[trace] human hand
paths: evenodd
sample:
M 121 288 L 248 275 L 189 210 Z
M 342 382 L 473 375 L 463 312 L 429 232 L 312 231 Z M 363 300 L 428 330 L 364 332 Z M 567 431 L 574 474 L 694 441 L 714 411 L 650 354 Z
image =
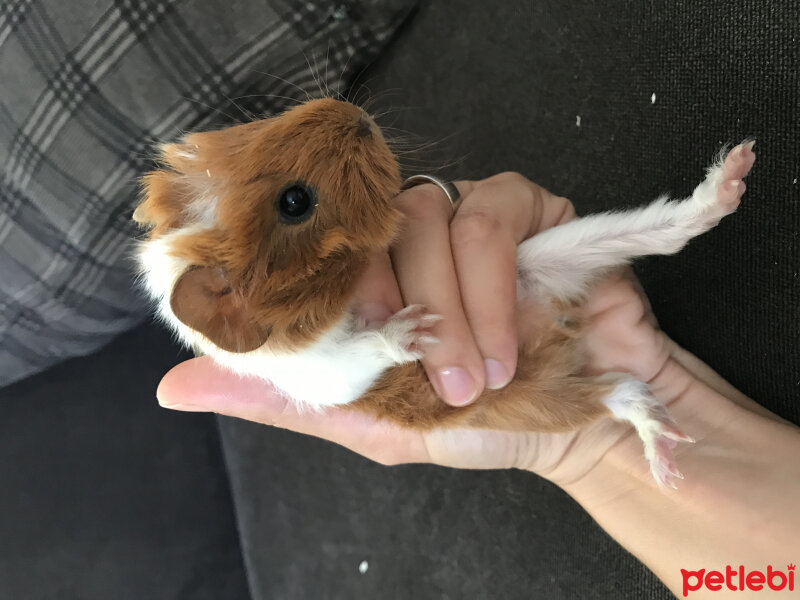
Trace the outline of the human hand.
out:
M 500 387 L 512 376 L 516 366 L 515 283 L 515 248 L 524 238 L 575 217 L 571 204 L 516 174 L 503 174 L 478 182 L 458 182 L 463 200 L 451 223 L 451 208 L 436 186 L 419 186 L 400 195 L 396 201 L 407 217 L 403 234 L 389 255 L 376 255 L 357 293 L 358 304 L 367 319 L 382 320 L 408 303 L 424 304 L 431 312 L 446 316 L 433 332 L 442 341 L 427 352 L 423 362 L 437 391 L 453 404 L 463 404 L 478 395 L 485 385 Z M 333 409 L 319 413 L 302 413 L 263 380 L 238 378 L 203 357 L 179 365 L 164 378 L 157 394 L 163 406 L 177 409 L 210 411 L 273 425 L 328 439 L 383 463 L 428 462 L 463 468 L 521 468 L 533 470 L 562 485 L 583 477 L 611 446 L 633 430 L 607 419 L 580 431 L 561 434 L 515 433 L 472 430 L 437 430 L 420 433 L 349 410 Z M 588 340 L 592 368 L 598 371 L 626 371 L 647 382 L 656 378 L 669 359 L 668 342 L 656 327 L 648 306 L 628 274 L 618 274 L 596 287 L 587 305 L 590 321 Z M 643 476 L 648 477 L 640 446 L 631 459 L 639 459 Z M 485 359 L 494 359 L 503 366 L 500 378 L 495 365 L 486 366 Z M 465 371 L 473 383 L 463 386 Z

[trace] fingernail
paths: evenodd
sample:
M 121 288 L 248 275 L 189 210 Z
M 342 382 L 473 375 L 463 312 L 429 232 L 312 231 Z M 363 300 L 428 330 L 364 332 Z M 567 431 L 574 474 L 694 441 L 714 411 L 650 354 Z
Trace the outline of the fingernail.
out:
M 439 389 L 447 402 L 452 405 L 457 406 L 462 406 L 470 403 L 476 395 L 476 387 L 475 382 L 469 373 L 464 369 L 460 367 L 448 367 L 438 371 Z
M 485 359 L 485 367 L 487 379 L 487 388 L 495 390 L 500 389 L 506 386 L 510 380 L 510 378 L 503 364 L 495 359 Z

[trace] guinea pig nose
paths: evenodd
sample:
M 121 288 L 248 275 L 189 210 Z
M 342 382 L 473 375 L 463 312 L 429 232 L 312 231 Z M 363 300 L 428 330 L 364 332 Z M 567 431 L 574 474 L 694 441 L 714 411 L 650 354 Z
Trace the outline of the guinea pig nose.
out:
M 356 133 L 355 131 L 357 137 L 366 137 L 372 135 L 372 124 L 371 120 L 368 116 L 364 115 L 359 119 L 356 128 Z

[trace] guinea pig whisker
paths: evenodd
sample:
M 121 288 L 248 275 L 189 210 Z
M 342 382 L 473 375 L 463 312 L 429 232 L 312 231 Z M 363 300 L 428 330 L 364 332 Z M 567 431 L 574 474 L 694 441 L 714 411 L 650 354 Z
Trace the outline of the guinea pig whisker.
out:
M 417 136 L 406 135 L 402 136 L 392 133 L 392 130 L 383 130 L 384 137 L 388 146 L 392 149 L 397 149 L 401 150 L 406 149 L 419 149 L 426 142 Z
M 405 104 L 401 106 L 392 105 L 384 108 L 384 113 L 387 114 L 394 112 L 405 111 L 412 111 L 426 109 L 426 107 L 420 106 L 416 106 Z
M 437 159 L 433 158 L 423 158 L 412 156 L 401 155 L 395 157 L 403 172 L 420 171 L 430 171 L 435 172 L 454 167 L 463 164 L 469 155 L 465 155 L 448 160 Z
M 224 111 L 218 108 L 214 107 L 199 100 L 191 98 L 187 96 L 182 96 L 183 99 L 194 103 L 209 109 L 212 113 L 217 113 L 225 117 L 235 123 L 241 123 L 241 121 L 235 117 Z
M 337 93 L 340 100 L 348 101 L 347 97 L 341 94 L 342 85 L 343 78 L 346 73 L 351 60 L 355 53 L 354 52 L 349 54 L 346 61 L 344 67 L 340 71 L 338 80 L 336 86 Z
M 327 98 L 332 98 L 328 85 L 328 59 L 330 47 L 330 39 L 328 42 L 324 63 L 325 69 L 324 76 L 319 65 L 318 67 L 316 55 L 314 59 L 316 69 L 319 77 L 322 90 L 323 96 Z
M 372 118 L 379 118 L 384 115 L 395 112 L 398 113 L 403 111 L 405 107 L 392 104 L 387 107 L 384 103 L 386 100 L 391 99 L 393 93 L 400 90 L 386 90 L 368 98 L 362 107 L 362 109 L 368 112 L 375 110 L 376 114 Z
M 237 96 L 235 100 L 244 100 L 252 98 L 275 98 L 285 100 L 289 102 L 291 106 L 302 104 L 303 100 L 293 97 L 277 94 L 248 94 L 250 95 Z
M 386 94 L 383 92 L 374 95 L 368 85 L 370 83 L 375 79 L 375 75 L 357 86 L 353 85 L 351 88 L 353 99 L 350 101 L 361 108 L 366 112 L 370 109 L 371 106 L 377 98 L 381 97 Z M 366 89 L 366 100 L 362 102 L 358 99 L 360 94 Z
M 451 140 L 457 134 L 452 134 L 441 138 L 426 141 L 418 135 L 400 129 L 388 127 L 383 129 L 387 145 L 397 160 L 403 172 L 409 172 L 421 170 L 435 172 L 456 166 L 464 162 L 467 155 L 446 161 L 442 161 L 443 146 Z M 401 133 L 401 135 L 392 134 L 396 131 Z M 425 152 L 433 155 L 425 157 Z
M 410 134 L 410 132 L 395 128 L 396 125 L 406 111 L 408 107 L 400 106 L 389 106 L 380 112 L 376 112 L 373 116 L 373 118 L 383 131 L 401 131 L 406 134 Z M 389 120 L 387 122 L 387 116 Z
M 328 51 L 328 55 L 326 55 L 325 78 L 326 86 L 330 97 L 338 100 L 342 100 L 343 96 L 341 92 L 341 84 L 343 71 L 340 62 L 338 65 L 336 59 L 338 55 L 336 53 L 331 59 L 330 54 L 330 43 L 329 41 Z M 335 76 L 337 72 L 339 72 L 339 77 Z M 349 63 L 349 56 L 347 61 Z
M 327 95 L 328 97 L 332 97 L 330 93 L 330 90 L 328 86 L 328 69 L 330 61 L 329 59 L 330 51 L 330 37 L 327 41 L 327 46 L 325 60 L 325 72 L 323 81 L 325 84 Z
M 403 158 L 398 158 L 398 162 L 400 167 L 401 172 L 410 174 L 415 172 L 424 171 L 431 174 L 436 174 L 443 171 L 452 169 L 461 165 L 465 162 L 467 156 L 463 156 L 452 160 L 444 162 L 434 161 L 435 160 L 413 162 Z
M 258 120 L 258 117 L 251 112 L 245 109 L 232 98 L 222 92 L 220 92 L 224 98 L 228 100 L 232 106 L 239 110 L 248 120 L 253 121 Z
M 346 97 L 346 101 L 353 103 L 355 105 L 363 108 L 362 103 L 358 100 L 359 95 L 364 88 L 368 83 L 374 79 L 374 77 L 369 78 L 366 82 L 358 82 L 358 78 L 361 74 L 361 72 L 352 83 L 347 91 Z
M 253 72 L 273 78 L 282 82 L 296 89 L 304 95 L 308 101 L 312 100 L 311 95 L 304 89 L 297 84 L 276 75 L 266 72 L 260 71 L 253 69 Z
M 373 119 L 381 125 L 382 129 L 388 128 L 392 128 L 398 120 L 403 112 L 405 108 L 401 107 L 392 106 L 385 109 L 381 112 L 373 115 Z M 392 120 L 386 125 L 379 123 L 380 120 L 387 116 L 391 116 Z
M 401 91 L 401 88 L 392 88 L 383 90 L 380 92 L 373 94 L 371 90 L 367 85 L 374 77 L 362 84 L 358 89 L 354 95 L 357 98 L 360 92 L 365 89 L 367 92 L 367 98 L 362 102 L 353 100 L 353 103 L 362 108 L 365 112 L 369 112 L 378 101 L 386 98 L 397 92 Z
M 313 67 L 311 63 L 308 56 L 304 53 L 303 55 L 306 61 L 308 68 L 319 91 L 319 97 L 325 98 L 329 96 L 328 95 L 322 84 L 319 69 L 317 63 L 316 54 L 312 55 L 314 62 Z
M 431 140 L 425 143 L 423 143 L 416 148 L 419 151 L 440 147 L 445 143 L 451 141 L 455 136 L 455 134 L 450 134 L 438 139 Z
M 386 132 L 388 132 L 393 140 L 412 139 L 418 139 L 421 137 L 415 134 L 408 130 L 388 125 L 382 125 L 381 128 Z

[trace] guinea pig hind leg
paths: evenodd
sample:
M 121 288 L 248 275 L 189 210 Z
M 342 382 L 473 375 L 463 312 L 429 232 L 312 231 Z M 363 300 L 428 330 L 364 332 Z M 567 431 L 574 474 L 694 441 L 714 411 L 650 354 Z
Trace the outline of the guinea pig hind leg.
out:
M 638 256 L 674 254 L 683 248 L 688 241 L 712 228 L 725 216 L 735 211 L 745 190 L 744 179 L 754 164 L 753 141 L 735 147 L 725 156 L 718 159 L 707 171 L 707 176 L 688 199 L 670 202 L 664 197 L 642 208 L 623 212 L 597 214 L 584 217 L 542 232 L 521 244 L 518 251 L 518 296 L 554 297 L 564 300 L 580 300 L 594 280 L 611 268 L 626 264 Z
M 675 465 L 673 450 L 679 442 L 695 442 L 691 437 L 682 432 L 663 404 L 653 396 L 646 384 L 626 374 L 610 373 L 597 377 L 599 381 L 616 383 L 612 391 L 603 401 L 616 419 L 632 423 L 644 445 L 644 454 L 650 466 L 651 474 L 659 486 L 676 488 L 674 480 L 684 478 Z

